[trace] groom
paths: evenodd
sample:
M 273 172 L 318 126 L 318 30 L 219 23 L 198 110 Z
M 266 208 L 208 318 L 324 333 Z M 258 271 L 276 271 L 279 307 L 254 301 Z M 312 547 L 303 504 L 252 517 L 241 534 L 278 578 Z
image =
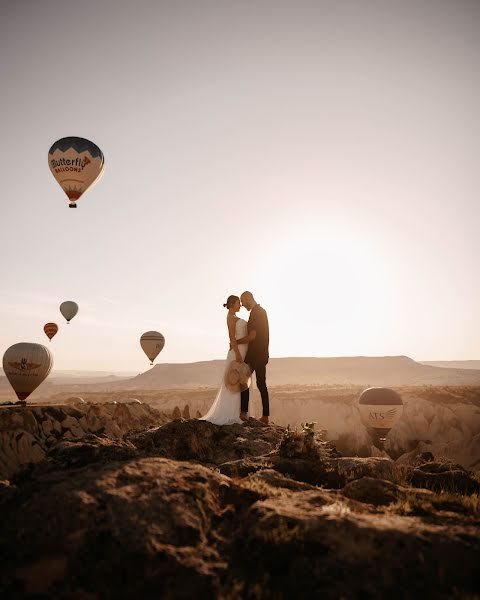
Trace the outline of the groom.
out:
M 241 294 L 241 303 L 250 313 L 250 317 L 248 323 L 248 335 L 236 341 L 238 344 L 249 343 L 245 361 L 256 375 L 257 386 L 261 395 L 263 411 L 262 422 L 268 425 L 269 419 L 269 397 L 266 382 L 266 368 L 269 358 L 269 327 L 267 313 L 255 300 L 251 292 L 246 291 Z M 249 388 L 241 392 L 241 410 L 240 417 L 243 421 L 247 420 L 248 407 L 249 403 Z

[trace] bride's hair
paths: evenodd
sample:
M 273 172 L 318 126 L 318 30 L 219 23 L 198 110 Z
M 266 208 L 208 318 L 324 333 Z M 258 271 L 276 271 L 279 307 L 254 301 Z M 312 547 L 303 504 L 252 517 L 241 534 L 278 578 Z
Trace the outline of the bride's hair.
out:
M 232 307 L 238 300 L 239 302 L 239 297 L 235 295 L 230 295 L 227 300 L 227 302 L 223 304 L 224 307 L 228 309 Z

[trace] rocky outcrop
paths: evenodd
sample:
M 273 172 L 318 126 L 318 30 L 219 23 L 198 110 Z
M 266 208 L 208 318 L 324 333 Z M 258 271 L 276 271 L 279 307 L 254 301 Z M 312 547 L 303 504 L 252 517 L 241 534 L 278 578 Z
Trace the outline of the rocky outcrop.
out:
M 145 458 L 136 461 L 116 462 L 96 468 L 51 472 L 23 483 L 2 505 L 4 525 L 0 548 L 2 559 L 0 585 L 6 597 L 33 597 L 43 593 L 47 597 L 76 598 L 123 598 L 164 597 L 173 598 L 212 597 L 219 584 L 219 575 L 227 566 L 222 547 L 225 543 L 218 525 L 225 509 L 221 501 L 221 488 L 228 485 L 226 478 L 201 466 L 158 458 Z
M 354 598 L 423 597 L 448 598 L 453 588 L 463 592 L 476 587 L 474 560 L 479 558 L 478 527 L 471 521 L 466 521 L 461 527 L 442 524 L 441 516 L 435 523 L 419 517 L 404 517 L 390 510 L 381 510 L 371 505 L 344 498 L 329 491 L 313 490 L 280 495 L 256 501 L 242 517 L 241 527 L 235 540 L 235 559 L 241 562 L 246 581 L 242 589 L 245 598 L 254 590 L 254 583 L 269 591 L 272 597 L 287 598 L 291 597 Z
M 342 490 L 344 496 L 363 503 L 371 504 L 376 506 L 387 505 L 397 501 L 401 498 L 405 498 L 405 491 L 397 485 L 388 480 L 378 479 L 371 477 L 364 477 L 348 482 Z
M 7 598 L 55 598 L 122 599 L 151 598 L 259 598 L 267 600 L 310 597 L 335 598 L 374 598 L 399 597 L 399 584 L 401 580 L 401 597 L 466 597 L 476 590 L 480 541 L 478 520 L 463 506 L 432 504 L 430 513 L 406 512 L 406 505 L 399 502 L 408 491 L 390 482 L 367 477 L 348 484 L 340 491 L 320 489 L 267 468 L 245 478 L 235 480 L 197 463 L 154 456 L 122 455 L 118 452 L 132 447 L 129 442 L 108 440 L 114 461 L 98 464 L 94 455 L 85 455 L 82 442 L 69 442 L 68 462 L 56 450 L 47 470 L 42 462 L 10 483 L 0 483 L 0 505 L 3 525 L 0 540 L 0 591 Z M 424 496 L 437 497 L 432 492 L 418 491 L 424 508 Z
M 188 460 L 217 465 L 242 457 L 250 457 L 268 454 L 276 448 L 283 436 L 284 429 L 277 426 L 264 427 L 258 420 L 251 419 L 245 424 L 236 424 L 220 427 L 205 421 L 176 419 L 160 427 L 126 437 L 138 448 L 154 454 L 179 460 Z
M 278 427 L 264 427 L 252 419 L 245 424 L 218 427 L 208 422 L 176 420 L 147 431 L 131 432 L 118 438 L 90 433 L 78 439 L 59 440 L 45 450 L 45 459 L 18 471 L 10 482 L 0 480 L 0 505 L 3 529 L 0 538 L 0 590 L 5 598 L 130 599 L 157 597 L 181 599 L 204 598 L 282 600 L 292 598 L 342 598 L 433 597 L 442 599 L 473 596 L 477 588 L 480 547 L 480 529 L 476 497 L 439 493 L 398 484 L 400 474 L 405 481 L 416 473 L 444 474 L 436 460 L 397 467 L 391 459 L 341 457 L 332 445 L 317 437 L 311 427 L 295 434 Z
M 61 442 L 79 440 L 89 434 L 102 435 L 115 440 L 134 429 L 143 429 L 166 421 L 165 416 L 146 404 L 131 403 L 133 404 L 92 404 L 28 406 L 10 406 L 0 408 L 0 478 L 9 478 L 21 465 L 39 462 L 45 458 L 49 449 Z
M 430 489 L 437 492 L 456 492 L 462 494 L 469 494 L 480 493 L 480 481 L 460 465 L 449 462 L 441 462 L 431 461 L 413 468 L 410 475 L 410 485 L 417 487 Z

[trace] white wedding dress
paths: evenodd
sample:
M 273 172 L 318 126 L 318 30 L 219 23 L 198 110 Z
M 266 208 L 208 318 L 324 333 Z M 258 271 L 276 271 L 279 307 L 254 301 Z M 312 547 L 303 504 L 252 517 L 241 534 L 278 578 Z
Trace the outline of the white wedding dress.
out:
M 236 359 L 234 350 L 230 350 L 227 355 L 224 371 L 222 375 L 222 382 L 214 402 L 207 413 L 199 420 L 205 420 L 217 425 L 224 425 L 244 422 L 239 418 L 240 412 L 240 392 L 232 392 L 224 385 L 224 377 L 229 364 Z M 248 335 L 247 322 L 240 318 L 236 321 L 235 330 L 235 339 L 240 339 Z M 248 344 L 240 344 L 238 348 L 243 360 L 244 359 L 248 348 Z

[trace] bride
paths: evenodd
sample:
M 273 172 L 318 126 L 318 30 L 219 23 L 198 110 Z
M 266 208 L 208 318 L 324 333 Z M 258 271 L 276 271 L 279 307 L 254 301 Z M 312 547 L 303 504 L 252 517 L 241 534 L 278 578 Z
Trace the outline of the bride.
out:
M 248 344 L 244 344 L 238 345 L 236 340 L 248 336 L 247 321 L 235 316 L 240 309 L 241 305 L 239 297 L 231 294 L 224 305 L 228 309 L 227 324 L 231 348 L 227 355 L 224 372 L 222 376 L 222 384 L 214 402 L 208 412 L 201 420 L 205 420 L 218 425 L 234 424 L 243 422 L 240 418 L 240 391 L 236 392 L 231 391 L 225 386 L 224 377 L 230 363 L 235 360 L 242 363 L 248 350 Z

